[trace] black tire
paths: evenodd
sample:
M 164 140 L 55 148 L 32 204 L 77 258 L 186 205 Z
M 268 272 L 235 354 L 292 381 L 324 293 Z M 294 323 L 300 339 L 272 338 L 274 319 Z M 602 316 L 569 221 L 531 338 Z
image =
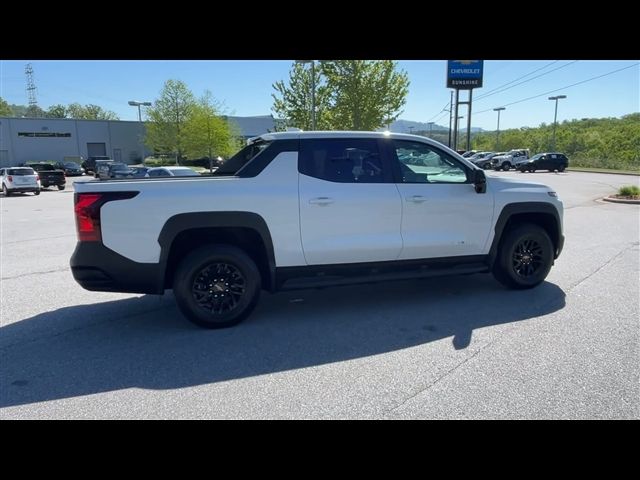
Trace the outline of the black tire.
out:
M 11 194 L 8 190 L 6 186 L 6 185 L 3 184 L 2 189 L 3 193 L 5 197 L 9 197 Z
M 504 164 L 503 162 L 502 169 L 505 171 L 509 171 L 511 168 L 511 163 L 509 162 L 505 162 Z
M 40 195 L 40 189 L 37 189 L 34 193 L 35 196 Z
M 553 263 L 554 255 L 553 243 L 545 230 L 537 225 L 533 224 L 519 224 L 505 233 L 499 247 L 498 254 L 493 267 L 493 276 L 506 287 L 514 289 L 525 289 L 532 288 L 542 283 L 547 276 Z
M 179 308 L 188 320 L 201 327 L 212 329 L 229 327 L 237 324 L 249 316 L 257 304 L 261 288 L 261 279 L 259 271 L 253 260 L 241 249 L 227 245 L 207 245 L 190 253 L 182 260 L 177 269 L 173 281 L 173 290 Z
M 57 185 L 58 190 L 62 191 L 63 190 L 65 189 L 65 185 Z
M 565 171 L 565 167 L 561 166 L 563 167 L 559 167 L 558 169 L 558 173 L 559 172 L 561 173 Z

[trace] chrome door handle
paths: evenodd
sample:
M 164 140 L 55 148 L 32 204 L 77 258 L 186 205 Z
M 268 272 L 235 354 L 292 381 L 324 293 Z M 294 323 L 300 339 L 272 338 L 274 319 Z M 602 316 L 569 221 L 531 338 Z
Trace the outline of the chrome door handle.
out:
M 333 203 L 334 201 L 332 198 L 328 197 L 317 197 L 309 200 L 310 205 L 311 204 L 320 205 L 327 205 Z
M 421 195 L 415 195 L 407 197 L 406 196 L 406 201 L 409 202 L 420 203 L 424 202 L 428 200 L 427 197 L 425 197 Z

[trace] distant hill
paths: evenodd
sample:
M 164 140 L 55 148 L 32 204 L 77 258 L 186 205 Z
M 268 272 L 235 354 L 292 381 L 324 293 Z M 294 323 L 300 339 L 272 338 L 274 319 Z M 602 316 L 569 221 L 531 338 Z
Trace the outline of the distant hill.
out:
M 390 127 L 390 132 L 407 133 L 422 131 L 429 131 L 429 127 L 428 123 L 408 120 L 399 119 L 399 120 L 393 122 Z M 448 131 L 448 124 L 444 126 L 437 124 L 433 124 L 432 128 L 432 132 L 443 131 Z M 485 131 L 481 128 L 477 127 L 472 127 L 471 132 L 475 133 Z M 466 127 L 461 122 L 460 131 L 466 131 Z

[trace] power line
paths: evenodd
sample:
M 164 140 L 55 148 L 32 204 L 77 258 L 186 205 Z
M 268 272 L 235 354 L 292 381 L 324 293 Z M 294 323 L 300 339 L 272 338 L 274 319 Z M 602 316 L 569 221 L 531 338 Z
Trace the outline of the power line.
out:
M 427 123 L 431 121 L 436 117 L 440 115 L 441 113 L 445 111 L 450 102 L 447 102 L 442 109 L 427 121 Z
M 498 90 L 515 82 L 535 73 L 552 65 L 558 62 L 559 61 L 553 61 L 549 63 L 528 73 L 513 80 L 495 88 L 486 92 L 478 97 L 476 100 L 485 96 L 496 90 Z
M 640 66 L 640 62 L 600 75 L 572 84 L 562 87 L 529 97 L 516 101 L 501 105 L 506 107 L 544 96 L 558 91 L 563 90 L 598 79 L 630 68 Z M 474 112 L 472 115 L 488 112 L 493 110 L 493 107 L 485 110 Z
M 572 64 L 577 62 L 578 60 L 568 63 L 556 68 L 536 76 L 515 84 L 508 87 L 492 93 L 483 94 L 479 96 L 476 100 L 477 101 L 496 94 L 501 93 L 505 91 L 520 85 L 536 79 L 553 72 L 566 67 Z

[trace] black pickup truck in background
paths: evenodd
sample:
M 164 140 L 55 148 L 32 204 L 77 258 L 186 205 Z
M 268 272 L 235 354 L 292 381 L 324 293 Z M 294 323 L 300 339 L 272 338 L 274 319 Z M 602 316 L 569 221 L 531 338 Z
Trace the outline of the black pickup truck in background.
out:
M 39 175 L 42 188 L 48 188 L 49 186 L 56 185 L 59 190 L 65 190 L 66 178 L 64 171 L 56 168 L 56 167 L 48 163 L 29 163 L 28 166 L 34 169 Z
M 97 177 L 98 173 L 96 167 L 96 161 L 114 161 L 108 156 L 90 156 L 80 165 L 84 168 L 87 174 L 92 173 Z

